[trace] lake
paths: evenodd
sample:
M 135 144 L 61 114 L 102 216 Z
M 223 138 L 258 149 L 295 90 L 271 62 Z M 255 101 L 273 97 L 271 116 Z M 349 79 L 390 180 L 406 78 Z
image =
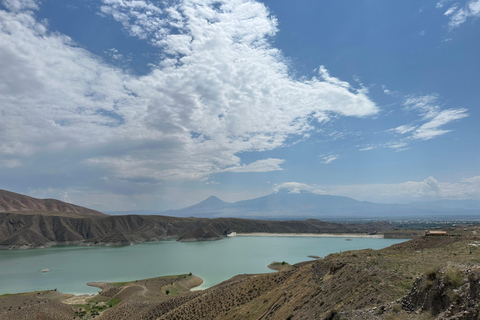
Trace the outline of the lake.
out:
M 100 289 L 87 286 L 86 283 L 99 281 L 116 282 L 170 275 L 192 273 L 202 278 L 204 282 L 200 289 L 207 288 L 228 279 L 237 274 L 274 272 L 266 267 L 273 261 L 285 261 L 292 264 L 310 259 L 307 255 L 325 256 L 334 252 L 369 248 L 378 249 L 407 240 L 392 239 L 352 238 L 352 242 L 341 238 L 301 237 L 234 237 L 218 241 L 192 242 L 160 241 L 120 247 L 93 247 L 61 246 L 42 249 L 16 250 L 0 250 L 0 294 L 56 289 L 62 292 L 76 294 L 97 293 Z M 44 273 L 39 271 L 48 268 L 52 271 Z

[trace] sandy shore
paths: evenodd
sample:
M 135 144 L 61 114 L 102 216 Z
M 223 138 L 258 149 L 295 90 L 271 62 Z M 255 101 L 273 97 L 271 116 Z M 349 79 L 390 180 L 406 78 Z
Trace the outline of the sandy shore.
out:
M 330 233 L 236 233 L 236 237 L 329 237 L 352 238 L 384 238 L 384 234 L 376 234 L 374 235 L 358 233 L 353 234 L 353 233 L 338 234 Z

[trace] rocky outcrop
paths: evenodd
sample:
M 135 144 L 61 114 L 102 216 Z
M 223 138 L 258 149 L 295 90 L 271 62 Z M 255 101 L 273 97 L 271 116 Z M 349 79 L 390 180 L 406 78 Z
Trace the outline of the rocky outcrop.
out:
M 402 300 L 402 307 L 405 311 L 412 312 L 419 310 L 422 311 L 429 311 L 433 314 L 436 315 L 444 311 L 449 307 L 451 302 L 448 294 L 449 286 L 437 275 L 438 271 L 432 271 L 427 275 L 425 275 L 415 281 L 412 290 L 409 295 Z
M 480 269 L 472 269 L 465 267 L 464 270 L 457 270 L 457 281 L 452 281 L 448 274 L 448 269 L 429 272 L 416 280 L 411 291 L 402 301 L 402 308 L 410 313 L 417 312 L 428 312 L 439 319 L 466 320 L 475 320 L 480 318 Z

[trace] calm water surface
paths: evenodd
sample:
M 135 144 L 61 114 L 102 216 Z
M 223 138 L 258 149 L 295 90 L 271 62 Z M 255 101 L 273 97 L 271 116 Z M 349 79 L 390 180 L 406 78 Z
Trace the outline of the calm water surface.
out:
M 99 289 L 87 286 L 86 282 L 102 281 L 115 282 L 186 273 L 190 272 L 204 279 L 204 283 L 200 288 L 207 288 L 241 273 L 262 273 L 273 272 L 266 266 L 273 261 L 285 261 L 291 264 L 308 260 L 308 255 L 325 256 L 334 252 L 369 248 L 378 249 L 406 240 L 390 239 L 354 238 L 350 242 L 343 238 L 295 237 L 237 237 L 218 241 L 196 242 L 185 243 L 173 241 L 150 242 L 133 246 L 117 247 L 79 247 L 69 246 L 40 249 L 0 251 L 0 294 L 52 289 L 56 288 L 60 291 L 73 294 L 97 293 Z M 39 271 L 46 268 L 51 269 L 47 274 Z

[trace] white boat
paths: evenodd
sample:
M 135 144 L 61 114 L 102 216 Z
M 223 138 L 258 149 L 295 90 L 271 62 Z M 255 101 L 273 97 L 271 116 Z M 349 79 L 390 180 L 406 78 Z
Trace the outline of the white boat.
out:
M 51 270 L 47 268 L 48 269 L 43 269 L 39 272 L 50 272 Z

